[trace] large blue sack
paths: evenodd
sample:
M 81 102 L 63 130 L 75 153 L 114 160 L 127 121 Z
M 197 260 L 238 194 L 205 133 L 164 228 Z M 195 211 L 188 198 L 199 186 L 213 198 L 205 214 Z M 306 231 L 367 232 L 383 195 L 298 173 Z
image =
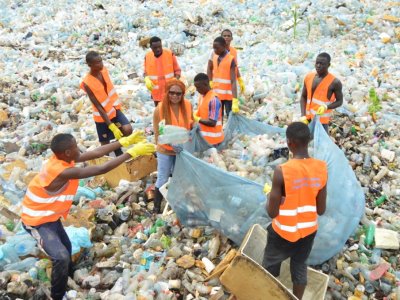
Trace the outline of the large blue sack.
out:
M 240 134 L 245 134 L 251 136 L 267 134 L 273 135 L 276 134 L 285 134 L 285 129 L 283 128 L 272 126 L 255 120 L 249 119 L 239 114 L 231 113 L 225 126 L 224 131 L 224 140 L 221 144 L 216 147 L 219 151 L 227 148 L 230 141 L 236 136 Z M 191 130 L 190 135 L 190 140 L 182 146 L 184 149 L 193 154 L 196 153 L 200 153 L 212 147 L 212 145 L 208 144 L 202 136 L 200 132 L 199 126 L 197 125 Z
M 315 239 L 313 248 L 308 260 L 308 264 L 313 265 L 319 264 L 329 259 L 338 253 L 342 248 L 349 237 L 356 229 L 364 212 L 365 204 L 365 197 L 362 189 L 357 179 L 342 150 L 338 148 L 325 131 L 321 123 L 318 121 L 313 124 L 314 131 L 313 150 L 313 157 L 325 161 L 328 166 L 327 205 L 325 214 L 318 218 L 318 231 Z
M 167 197 L 170 205 L 177 215 L 181 223 L 187 226 L 195 226 L 206 225 L 211 226 L 217 229 L 238 245 L 241 243 L 245 235 L 251 226 L 256 223 L 261 225 L 265 228 L 272 220 L 266 215 L 265 204 L 266 197 L 263 191 L 263 187 L 257 183 L 224 171 L 196 158 L 186 151 L 182 151 L 177 155 L 176 162 L 172 178 L 168 188 L 168 192 Z

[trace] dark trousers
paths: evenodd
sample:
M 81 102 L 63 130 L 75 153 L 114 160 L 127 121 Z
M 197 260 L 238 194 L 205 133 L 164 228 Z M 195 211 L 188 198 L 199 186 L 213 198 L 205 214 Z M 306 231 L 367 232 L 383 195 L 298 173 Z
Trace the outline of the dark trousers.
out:
M 224 111 L 225 109 L 225 113 L 228 119 L 230 113 L 232 109 L 232 100 L 221 100 L 222 108 L 222 119 L 224 116 Z
M 66 233 L 60 220 L 47 223 L 37 226 L 28 226 L 24 225 L 24 227 L 37 241 L 41 247 L 51 259 L 52 263 L 51 286 L 51 296 L 53 300 L 62 300 L 67 288 L 68 276 L 72 274 L 72 269 L 71 252 L 72 248 L 71 243 Z
M 281 263 L 285 260 L 290 257 L 290 268 L 292 283 L 298 285 L 307 285 L 307 266 L 305 262 L 309 256 L 312 248 L 316 232 L 313 233 L 295 242 L 290 242 L 283 238 L 275 232 L 271 225 L 267 228 L 268 234 L 267 243 L 264 254 L 263 263 L 263 267 L 274 276 L 278 277 L 280 274 Z

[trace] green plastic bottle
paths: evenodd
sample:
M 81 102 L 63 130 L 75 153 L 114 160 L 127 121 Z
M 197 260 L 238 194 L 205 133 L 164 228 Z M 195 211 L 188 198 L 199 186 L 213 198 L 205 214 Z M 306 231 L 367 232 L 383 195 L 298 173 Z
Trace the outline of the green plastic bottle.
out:
M 374 205 L 377 206 L 381 205 L 381 204 L 387 200 L 387 196 L 385 195 L 383 195 L 381 196 L 374 201 Z
M 375 229 L 375 225 L 376 224 L 372 223 L 367 227 L 366 231 L 366 235 L 365 242 L 366 245 L 371 246 L 374 240 Z

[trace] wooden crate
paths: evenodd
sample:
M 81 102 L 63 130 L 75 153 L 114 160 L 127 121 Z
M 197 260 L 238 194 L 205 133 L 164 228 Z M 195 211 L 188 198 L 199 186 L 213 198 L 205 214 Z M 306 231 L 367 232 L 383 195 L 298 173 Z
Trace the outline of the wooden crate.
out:
M 153 172 L 157 170 L 157 160 L 155 156 L 151 155 L 152 156 L 141 156 L 130 160 L 125 162 L 114 169 L 102 175 L 98 175 L 104 177 L 106 180 L 108 185 L 113 188 L 119 185 L 120 180 L 122 179 L 133 182 L 139 180 Z M 103 164 L 109 160 L 114 158 L 107 156 L 92 160 L 88 161 L 89 165 L 99 165 Z
M 242 243 L 237 255 L 230 264 L 221 276 L 220 281 L 230 292 L 236 296 L 237 300 L 265 300 L 269 299 L 284 300 L 298 299 L 291 293 L 292 285 L 289 264 L 287 260 L 282 263 L 280 277 L 277 279 L 262 267 L 262 263 L 267 237 L 267 231 L 263 229 L 260 225 L 255 224 L 249 231 Z M 303 298 L 305 300 L 324 300 L 329 278 L 327 275 L 310 268 L 307 269 L 308 283 Z

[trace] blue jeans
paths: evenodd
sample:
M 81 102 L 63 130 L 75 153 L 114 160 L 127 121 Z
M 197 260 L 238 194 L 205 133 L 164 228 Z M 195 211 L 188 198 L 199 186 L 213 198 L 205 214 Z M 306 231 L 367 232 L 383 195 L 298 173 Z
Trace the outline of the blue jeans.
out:
M 29 226 L 23 225 L 27 232 L 33 236 L 41 247 L 51 259 L 52 263 L 51 286 L 51 297 L 55 300 L 61 300 L 65 294 L 67 288 L 68 276 L 72 274 L 72 264 L 71 255 L 72 247 L 68 236 L 60 220 L 47 223 L 37 226 Z
M 168 180 L 168 179 L 173 172 L 174 167 L 176 159 L 176 155 L 168 155 L 157 152 L 157 172 L 158 172 L 157 176 L 157 180 L 154 187 L 158 188 L 162 187 Z

